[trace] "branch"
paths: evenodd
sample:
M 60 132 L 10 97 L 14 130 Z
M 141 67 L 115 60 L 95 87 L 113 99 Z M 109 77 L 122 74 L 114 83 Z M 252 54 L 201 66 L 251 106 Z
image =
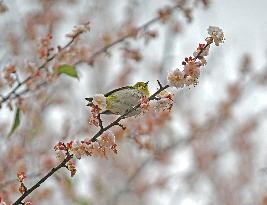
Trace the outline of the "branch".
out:
M 11 205 L 18 205 L 24 202 L 21 202 L 31 193 L 36 189 L 44 182 L 50 177 L 57 171 L 63 167 L 65 167 L 67 163 L 73 156 L 71 155 L 67 155 L 67 156 L 59 165 L 54 168 L 53 167 L 49 173 L 48 173 L 42 178 L 34 185 L 30 188 L 25 191 L 24 194 L 22 194 L 20 198 Z
M 22 201 L 36 189 L 44 182 L 55 173 L 55 172 L 63 167 L 66 167 L 67 162 L 71 160 L 73 157 L 73 155 L 69 154 L 67 154 L 66 158 L 56 167 L 54 168 L 42 178 L 34 185 L 31 188 L 27 189 L 25 193 L 21 195 L 21 197 L 15 202 L 11 205 L 18 205 L 22 203 Z M 141 106 L 141 103 L 138 104 L 124 114 L 122 115 L 114 121 L 105 127 L 102 126 L 101 128 L 91 139 L 92 142 L 96 141 L 98 137 L 102 134 L 107 130 L 114 126 L 121 126 L 120 121 L 126 118 L 127 118 L 128 115 L 137 109 Z M 168 85 L 164 86 L 162 86 L 152 95 L 147 99 L 152 100 L 160 93 L 160 92 L 168 88 L 170 86 Z
M 0 183 L 0 190 L 4 189 L 5 187 L 18 181 L 17 178 L 13 178 L 15 179 L 10 179 L 6 181 Z M 27 175 L 27 179 L 31 179 L 35 177 L 39 177 L 41 174 L 41 172 L 37 172 L 35 173 L 34 173 Z
M 126 35 L 125 35 L 99 49 L 92 54 L 87 61 L 89 62 L 94 60 L 103 53 L 104 53 L 109 49 L 123 42 L 127 39 L 135 36 L 131 33 Z M 0 105 L 10 99 L 15 99 L 23 94 L 27 93 L 30 91 L 27 87 L 18 94 L 16 94 L 16 91 L 24 85 L 35 76 L 32 75 L 27 78 L 21 82 L 9 92 L 6 96 L 2 96 L 2 98 L 0 101 Z M 153 25 L 161 20 L 161 16 L 158 16 L 153 18 L 147 22 L 137 28 L 136 31 L 139 32 Z M 59 52 L 58 52 L 46 60 L 43 64 L 38 67 L 38 70 L 44 69 L 46 65 L 54 59 L 55 59 Z M 60 51 L 62 51 L 69 47 L 80 34 L 81 33 L 77 33 L 77 35 L 73 36 L 72 40 L 65 45 Z M 177 8 L 181 8 L 179 4 L 176 5 L 170 8 L 170 13 L 173 13 Z M 48 84 L 43 82 L 43 83 L 38 84 L 36 89 L 38 89 Z M 76 66 L 84 61 L 80 60 L 73 64 Z M 13 93 L 15 95 L 12 97 Z
M 6 96 L 3 96 L 0 102 L 0 105 L 10 99 L 14 99 L 17 98 L 18 94 L 16 94 L 17 90 L 27 83 L 30 80 L 34 78 L 34 75 L 31 75 L 27 77 L 27 78 L 20 82 L 19 80 L 18 83 Z M 37 70 L 41 70 L 45 68 L 49 62 L 50 62 L 54 59 L 63 51 L 71 45 L 75 40 L 82 32 L 78 32 L 78 33 L 74 35 L 70 41 L 56 53 L 49 58 L 47 58 L 45 62 L 38 67 Z M 21 92 L 24 93 L 25 93 L 29 91 L 29 90 L 27 87 L 26 89 Z M 13 93 L 15 96 L 12 98 L 12 97 Z
M 54 168 L 33 186 L 25 191 L 25 193 L 12 205 L 16 205 L 23 204 L 23 200 L 36 189 L 51 176 L 58 170 L 62 168 L 63 167 L 67 167 L 67 163 L 73 158 L 73 155 L 68 152 L 67 153 L 66 158 L 56 167 Z M 118 126 L 122 127 L 120 121 L 126 118 L 134 111 L 141 107 L 141 103 L 140 103 L 130 109 L 122 115 L 105 127 L 104 128 L 101 120 L 100 130 L 91 138 L 92 143 L 93 142 L 94 142 L 107 130 L 114 126 Z M 158 94 L 170 87 L 170 85 L 166 85 L 164 86 L 159 82 L 161 81 L 157 81 L 159 86 L 159 89 L 147 99 L 150 101 L 156 99 Z M 204 48 L 205 49 L 200 50 L 196 57 L 197 60 L 201 54 L 211 43 L 207 43 Z
M 158 14 L 158 16 L 153 18 L 147 22 L 143 24 L 136 28 L 136 33 L 135 32 L 133 33 L 127 34 L 119 38 L 111 43 L 104 46 L 98 50 L 93 53 L 89 58 L 87 61 L 87 62 L 91 62 L 93 61 L 99 56 L 103 53 L 104 53 L 109 49 L 115 46 L 116 45 L 121 43 L 125 41 L 125 40 L 135 36 L 137 33 L 153 25 L 161 20 L 161 18 Z M 170 8 L 170 14 L 172 14 L 176 9 L 181 7 L 180 4 L 178 4 Z M 79 60 L 73 65 L 75 65 L 79 64 L 83 62 L 83 60 Z
M 127 118 L 128 115 L 139 108 L 141 105 L 141 103 L 139 103 L 139 104 L 130 109 L 122 115 L 119 117 L 114 121 L 105 127 L 102 127 L 91 139 L 92 142 L 96 141 L 98 137 L 102 135 L 105 131 L 116 125 L 121 126 L 120 123 L 120 121 L 126 118 Z M 149 101 L 155 99 L 158 94 L 169 87 L 171 86 L 167 85 L 164 85 L 166 86 L 160 86 L 160 88 L 152 95 L 148 98 Z

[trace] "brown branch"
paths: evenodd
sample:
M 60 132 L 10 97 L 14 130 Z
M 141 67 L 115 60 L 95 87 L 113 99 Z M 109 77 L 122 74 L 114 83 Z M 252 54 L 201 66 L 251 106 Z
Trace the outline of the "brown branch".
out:
M 67 162 L 73 158 L 73 155 L 67 153 L 67 155 L 65 159 L 56 167 L 54 168 L 42 178 L 34 185 L 25 192 L 17 201 L 12 204 L 14 205 L 18 205 L 22 203 L 22 201 L 36 189 L 44 182 L 55 173 L 55 172 L 63 167 L 66 167 Z M 138 104 L 131 109 L 126 112 L 126 113 L 122 115 L 114 121 L 105 127 L 102 126 L 99 131 L 91 139 L 91 141 L 96 141 L 98 137 L 102 134 L 107 130 L 114 126 L 121 126 L 120 121 L 126 118 L 127 118 L 128 115 L 137 109 L 141 106 L 141 103 Z M 160 92 L 168 88 L 170 86 L 168 85 L 164 85 L 166 86 L 161 86 L 155 93 L 148 98 L 149 100 L 153 100 Z
M 55 172 L 63 167 L 67 167 L 67 162 L 71 160 L 74 156 L 67 152 L 66 157 L 58 166 L 54 168 L 34 185 L 30 188 L 26 190 L 26 191 L 17 201 L 12 204 L 15 205 L 23 204 L 23 200 L 36 189 L 44 182 L 55 173 Z M 130 109 L 111 123 L 105 127 L 104 128 L 101 121 L 100 129 L 91 139 L 92 142 L 96 141 L 98 137 L 100 137 L 103 133 L 109 129 L 114 126 L 118 126 L 123 127 L 120 123 L 120 121 L 126 118 L 134 111 L 141 107 L 141 103 L 140 103 Z M 161 92 L 165 90 L 171 86 L 167 85 L 163 86 L 160 82 L 158 79 L 158 81 L 159 89 L 153 94 L 148 98 L 149 101 L 157 99 L 157 95 Z M 209 44 L 208 42 L 207 45 L 197 54 L 196 59 L 200 56 L 203 51 Z
M 0 190 L 4 189 L 5 187 L 18 181 L 18 179 L 16 178 L 12 179 L 10 179 L 6 181 L 0 183 Z M 35 177 L 37 177 L 41 175 L 41 172 L 37 172 L 35 173 L 34 173 L 27 175 L 27 179 L 31 179 Z
M 100 136 L 107 130 L 114 126 L 120 126 L 120 124 L 119 122 L 124 119 L 128 117 L 127 116 L 135 110 L 139 108 L 141 105 L 141 103 L 139 103 L 139 104 L 130 109 L 122 115 L 119 117 L 114 121 L 105 127 L 101 128 L 91 139 L 92 142 L 96 141 L 99 136 Z M 148 98 L 150 100 L 156 99 L 154 98 L 161 92 L 169 87 L 169 85 L 164 85 L 166 86 L 161 86 L 155 93 Z

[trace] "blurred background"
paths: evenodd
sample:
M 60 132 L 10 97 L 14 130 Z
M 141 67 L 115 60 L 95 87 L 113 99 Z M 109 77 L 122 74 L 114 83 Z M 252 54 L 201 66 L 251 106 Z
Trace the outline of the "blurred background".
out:
M 232 205 L 267 204 L 267 150 L 266 101 L 267 65 L 266 54 L 267 16 L 266 12 L 267 2 L 263 0 L 239 0 L 233 1 L 203 0 L 126 0 L 100 0 L 96 1 L 76 0 L 55 1 L 51 0 L 4 1 L 0 2 L 0 92 L 2 100 L 16 87 L 18 79 L 22 81 L 35 73 L 44 60 L 40 56 L 40 51 L 48 34 L 52 35 L 50 46 L 55 48 L 66 45 L 71 40 L 65 36 L 71 32 L 74 26 L 90 21 L 90 32 L 84 33 L 61 55 L 49 63 L 44 70 L 45 76 L 32 80 L 10 95 L 10 98 L 1 104 L 0 115 L 0 195 L 9 205 L 19 197 L 16 175 L 19 170 L 25 170 L 28 177 L 25 184 L 29 187 L 58 163 L 53 148 L 58 141 L 79 140 L 92 137 L 98 129 L 89 124 L 90 112 L 84 99 L 97 93 L 104 93 L 117 87 L 133 84 L 138 81 L 149 81 L 149 86 L 152 92 L 156 91 L 158 79 L 165 85 L 168 72 L 180 67 L 185 57 L 192 55 L 199 43 L 205 43 L 208 26 L 219 26 L 224 32 L 226 40 L 220 47 L 212 46 L 208 57 L 196 87 L 186 87 L 179 90 L 169 89 L 175 94 L 172 112 L 148 113 L 140 117 L 127 119 L 122 123 L 128 128 L 124 131 L 117 127 L 113 127 L 118 146 L 118 155 L 110 154 L 107 158 L 89 157 L 77 161 L 77 173 L 72 179 L 67 170 L 60 170 L 28 198 L 35 204 L 69 204 L 86 205 L 97 204 L 101 205 L 112 204 L 134 205 L 138 204 L 173 205 Z M 53 76 L 54 68 L 61 63 L 75 65 L 80 79 L 71 78 L 65 75 Z M 13 124 L 17 106 L 22 110 L 18 128 L 7 138 Z M 12 64 L 16 69 L 16 74 L 7 75 Z M 109 116 L 104 119 L 105 124 L 114 120 L 116 116 Z M 169 13 L 165 10 L 177 6 Z

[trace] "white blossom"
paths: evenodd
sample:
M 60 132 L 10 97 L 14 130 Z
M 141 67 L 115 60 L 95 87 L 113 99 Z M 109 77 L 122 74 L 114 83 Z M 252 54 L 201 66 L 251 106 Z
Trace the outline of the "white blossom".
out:
M 219 44 L 224 42 L 224 40 L 225 40 L 223 31 L 219 27 L 213 26 L 208 26 L 210 27 L 206 30 L 208 30 L 208 34 L 210 34 L 210 35 L 213 39 L 215 43 L 216 46 L 219 46 Z
M 184 73 L 178 69 L 175 69 L 175 70 L 169 73 L 167 77 L 169 85 L 177 88 L 181 88 L 184 87 L 185 82 L 184 79 Z
M 106 110 L 106 105 L 107 107 L 106 101 L 106 97 L 102 94 L 95 94 L 97 95 L 93 96 L 93 104 L 98 106 L 98 108 L 102 110 Z

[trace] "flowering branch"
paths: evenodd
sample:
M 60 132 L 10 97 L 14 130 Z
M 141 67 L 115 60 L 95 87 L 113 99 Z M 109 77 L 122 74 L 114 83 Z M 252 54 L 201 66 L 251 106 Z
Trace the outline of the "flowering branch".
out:
M 73 146 L 73 141 L 66 144 L 60 141 L 55 147 L 55 151 L 59 151 L 58 154 L 62 154 L 62 150 L 64 155 L 58 157 L 64 157 L 62 161 L 59 165 L 54 168 L 29 189 L 24 185 L 23 180 L 25 177 L 20 181 L 22 189 L 22 195 L 15 203 L 14 201 L 13 205 L 25 204 L 22 201 L 37 188 L 57 171 L 63 167 L 67 168 L 71 172 L 71 176 L 74 176 L 76 172 L 76 168 L 71 160 L 74 156 L 79 160 L 83 154 L 91 156 L 94 149 L 102 149 L 105 156 L 105 145 L 112 145 L 110 148 L 117 154 L 116 145 L 111 139 L 115 136 L 110 133 L 103 138 L 103 134 L 111 128 L 115 126 L 125 127 L 120 124 L 122 120 L 127 118 L 128 116 L 139 108 L 142 108 L 142 101 L 128 110 L 122 115 L 108 125 L 104 127 L 101 120 L 100 125 L 100 129 L 90 140 L 86 141 L 81 141 L 81 144 L 76 147 Z M 209 55 L 208 54 L 209 48 L 213 42 L 217 46 L 224 41 L 224 36 L 222 30 L 217 27 L 209 27 L 208 31 L 211 36 L 206 39 L 207 44 L 199 44 L 196 52 L 193 53 L 194 57 L 184 58 L 186 59 L 182 63 L 184 70 L 182 71 L 177 70 L 177 69 L 168 75 L 169 84 L 163 86 L 158 80 L 159 89 L 153 94 L 147 98 L 146 103 L 153 100 L 160 100 L 159 97 L 162 93 L 165 90 L 171 86 L 173 86 L 177 88 L 182 87 L 185 85 L 195 85 L 199 76 L 200 67 L 206 64 L 205 56 Z M 101 135 L 104 146 L 100 144 L 95 144 Z M 97 147 L 93 147 L 96 145 Z
M 160 10 L 158 15 L 142 25 L 134 29 L 134 31 L 127 34 L 108 44 L 96 51 L 91 55 L 87 61 L 88 62 L 92 62 L 99 56 L 103 53 L 104 53 L 109 49 L 120 43 L 124 42 L 126 39 L 134 37 L 141 31 L 153 25 L 158 22 L 166 20 L 177 8 L 182 8 L 180 4 L 178 4 L 172 7 L 169 7 L 163 10 Z M 83 60 L 80 60 L 76 62 L 75 65 L 79 64 L 83 62 Z
M 103 53 L 104 53 L 109 49 L 120 43 L 124 42 L 127 39 L 136 36 L 139 32 L 160 21 L 164 21 L 178 8 L 182 8 L 180 4 L 174 5 L 176 6 L 165 8 L 167 9 L 160 10 L 158 16 L 153 18 L 147 22 L 140 26 L 135 29 L 134 32 L 131 32 L 123 36 L 99 49 L 92 54 L 87 61 L 88 62 L 92 62 L 99 56 Z M 34 78 L 34 75 L 29 76 L 29 77 L 22 81 L 16 81 L 18 82 L 16 86 L 5 96 L 1 95 L 0 104 L 1 105 L 5 102 L 10 99 L 16 99 L 17 97 L 29 92 L 30 90 L 29 88 L 25 88 L 25 89 L 18 93 L 17 94 L 17 90 L 27 83 L 29 81 Z M 80 34 L 84 32 L 85 31 L 79 31 L 81 32 L 77 32 L 75 35 L 69 36 L 67 36 L 72 38 L 71 41 L 66 44 L 60 51 L 61 52 L 71 45 Z M 45 68 L 47 64 L 57 57 L 59 54 L 59 52 L 49 58 L 41 65 L 37 68 L 37 70 L 41 70 Z M 38 84 L 37 83 L 36 89 L 38 89 L 44 86 L 48 85 L 49 84 L 45 81 Z M 76 66 L 79 64 L 83 62 L 83 60 L 80 60 L 73 64 Z M 16 77 L 17 79 L 17 74 L 15 73 Z
M 21 197 L 18 198 L 17 201 L 14 202 L 13 205 L 18 205 L 23 203 L 22 201 L 30 194 L 36 189 L 41 186 L 42 182 L 43 183 L 56 172 L 63 167 L 65 167 L 68 161 L 73 157 L 72 155 L 68 155 L 59 165 L 54 168 L 52 168 L 50 172 L 49 172 L 34 185 L 30 188 L 25 191 L 21 196 Z
M 44 63 L 40 65 L 37 69 L 37 72 L 43 69 L 45 69 L 49 62 L 50 62 L 56 58 L 56 57 L 70 46 L 71 46 L 79 36 L 87 30 L 84 29 L 79 29 L 79 26 L 78 29 L 76 28 L 78 30 L 74 30 L 74 33 L 68 35 L 67 37 L 69 37 L 72 39 L 63 47 L 58 47 L 58 52 L 49 57 L 48 55 Z M 29 90 L 30 89 L 26 88 L 19 94 L 17 92 L 18 89 L 20 88 L 35 77 L 35 74 L 32 74 L 22 81 L 20 80 L 18 75 L 17 72 L 14 72 L 17 84 L 6 96 L 2 96 L 2 98 L 0 102 L 0 105 L 8 100 L 12 98 L 13 99 L 19 96 L 24 93 L 28 92 Z M 86 29 L 89 30 L 89 21 L 82 26 L 86 27 Z M 40 85 L 44 85 L 43 81 Z M 37 87 L 40 87 L 38 84 Z
M 22 201 L 43 183 L 56 172 L 60 169 L 64 167 L 67 167 L 67 163 L 73 158 L 73 155 L 68 153 L 66 157 L 59 165 L 54 168 L 52 168 L 50 172 L 49 172 L 34 185 L 30 188 L 25 190 L 25 191 L 18 200 L 13 203 L 13 205 L 18 205 L 22 203 Z M 124 114 L 125 115 L 122 115 L 114 121 L 105 127 L 102 127 L 91 139 L 92 142 L 95 142 L 99 136 L 100 136 L 107 130 L 116 125 L 121 126 L 119 122 L 124 119 L 127 118 L 127 114 L 128 115 L 141 106 L 141 103 L 139 103 L 139 104 L 135 106 Z M 155 93 L 149 97 L 149 100 L 151 100 L 155 98 L 160 92 L 168 88 L 169 86 L 170 85 L 165 85 L 167 86 L 161 87 Z
M 120 121 L 126 118 L 134 111 L 138 109 L 141 105 L 141 103 L 138 104 L 130 109 L 122 115 L 119 117 L 114 121 L 105 127 L 102 127 L 91 139 L 92 142 L 95 142 L 97 139 L 99 137 L 107 130 L 114 126 L 121 126 Z M 171 86 L 167 85 L 163 86 L 160 84 L 161 85 L 159 89 L 152 95 L 148 98 L 149 101 L 155 99 L 157 95 L 161 92 L 165 90 Z

